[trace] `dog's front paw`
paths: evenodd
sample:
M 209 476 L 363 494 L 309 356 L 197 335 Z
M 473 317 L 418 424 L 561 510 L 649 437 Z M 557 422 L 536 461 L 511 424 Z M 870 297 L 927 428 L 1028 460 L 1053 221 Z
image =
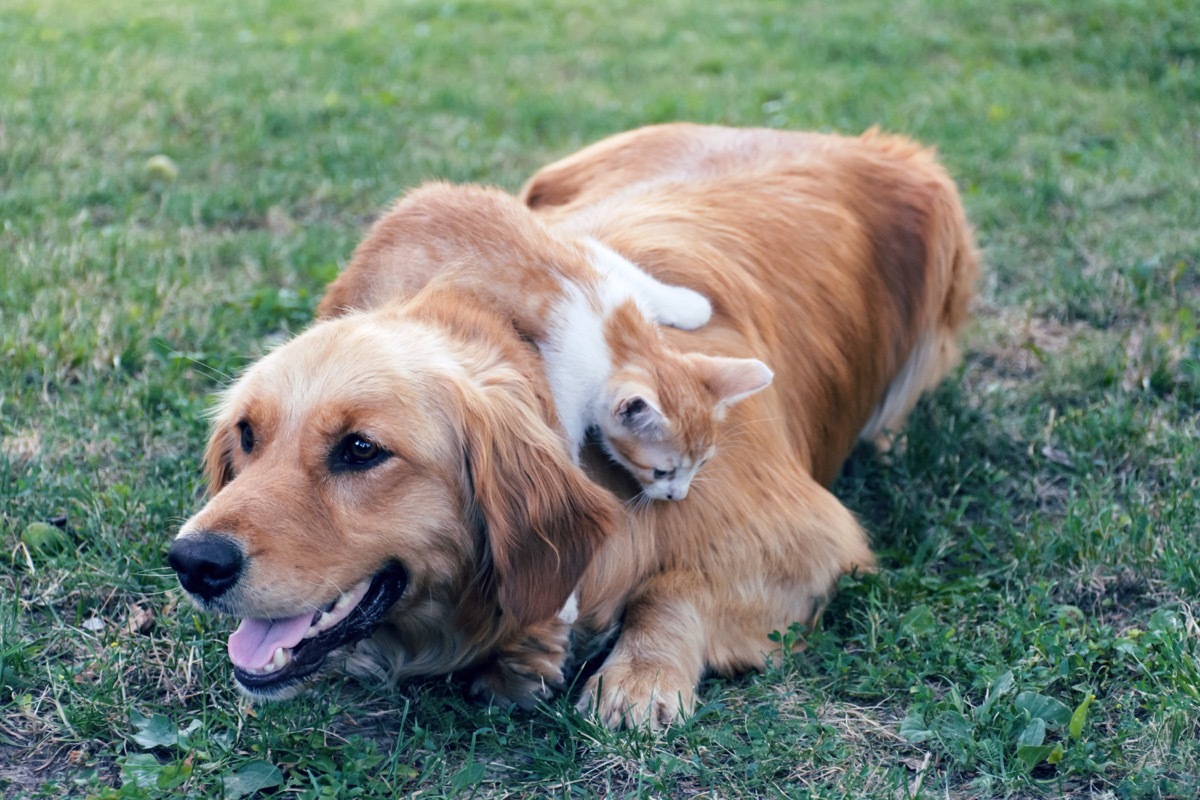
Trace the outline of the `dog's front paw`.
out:
M 528 710 L 553 696 L 563 686 L 561 672 L 549 671 L 544 672 L 524 670 L 509 662 L 499 661 L 481 671 L 471 683 L 471 694 L 491 701 L 502 707 L 517 707 Z
M 471 694 L 494 700 L 498 705 L 513 706 L 528 709 L 556 694 L 563 686 L 563 670 L 569 638 L 569 627 L 561 618 L 553 618 L 528 628 L 500 647 L 495 658 L 478 672 L 471 684 Z
M 603 724 L 612 729 L 642 727 L 659 730 L 681 722 L 695 711 L 694 682 L 687 676 L 670 674 L 670 669 L 648 669 L 629 664 L 610 664 L 600 673 L 589 680 L 578 703 L 579 710 L 584 714 L 593 713 Z

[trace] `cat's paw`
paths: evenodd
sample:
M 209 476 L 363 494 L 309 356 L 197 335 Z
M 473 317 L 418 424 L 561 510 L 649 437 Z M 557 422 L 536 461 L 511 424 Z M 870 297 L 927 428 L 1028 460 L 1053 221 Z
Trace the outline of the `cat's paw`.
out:
M 682 287 L 671 287 L 670 303 L 658 303 L 656 321 L 660 324 L 683 330 L 692 330 L 700 328 L 709 322 L 712 314 L 711 302 L 701 293 Z
M 577 708 L 584 714 L 594 713 L 603 724 L 611 729 L 643 727 L 659 730 L 681 722 L 695 711 L 694 682 L 687 676 L 670 674 L 671 670 L 660 668 L 649 670 L 626 662 L 607 665 L 600 673 L 589 680 L 577 704 Z

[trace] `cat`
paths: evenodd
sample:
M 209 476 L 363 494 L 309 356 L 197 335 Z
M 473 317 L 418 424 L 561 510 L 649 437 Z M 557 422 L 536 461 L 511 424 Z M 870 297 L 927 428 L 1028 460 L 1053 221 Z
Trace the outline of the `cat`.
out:
M 769 385 L 774 374 L 757 359 L 718 358 L 696 353 L 679 353 L 664 343 L 655 323 L 690 331 L 703 326 L 711 316 L 710 301 L 692 290 L 661 283 L 601 243 L 587 239 L 595 279 L 563 281 L 561 298 L 552 306 L 544 334 L 535 338 L 542 352 L 552 393 L 577 455 L 589 428 L 598 431 L 601 448 L 636 479 L 646 497 L 657 500 L 684 500 L 697 470 L 715 454 L 717 427 L 730 406 Z
M 516 330 L 539 348 L 558 417 L 575 461 L 593 431 L 605 452 L 633 476 L 645 497 L 654 500 L 683 500 L 698 469 L 714 455 L 718 426 L 731 406 L 768 386 L 774 374 L 761 360 L 676 352 L 664 342 L 657 324 L 690 331 L 707 324 L 713 309 L 708 299 L 696 291 L 660 282 L 597 240 L 548 228 L 516 198 L 498 189 L 432 182 L 405 195 L 373 227 L 321 304 L 321 313 L 364 306 L 395 292 L 414 293 L 427 283 L 473 293 L 510 314 Z M 405 269 L 391 267 L 401 259 Z

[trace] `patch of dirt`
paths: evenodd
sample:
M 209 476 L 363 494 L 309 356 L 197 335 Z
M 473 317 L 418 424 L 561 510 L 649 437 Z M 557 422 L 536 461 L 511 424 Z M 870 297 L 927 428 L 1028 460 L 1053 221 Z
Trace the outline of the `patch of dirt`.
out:
M 39 432 L 35 430 L 26 430 L 17 434 L 0 439 L 0 453 L 11 463 L 16 466 L 21 466 L 37 458 L 41 451 L 41 437 Z
M 52 753 L 46 753 L 42 747 L 34 751 L 0 744 L 0 796 L 7 798 L 18 798 L 35 795 L 44 785 L 52 786 L 52 796 L 66 796 L 73 794 L 68 787 L 73 783 L 73 778 L 84 768 L 94 768 L 99 776 L 107 777 L 106 783 L 111 786 L 118 785 L 116 776 L 112 764 L 106 758 L 94 763 L 86 748 L 62 746 Z
M 1089 574 L 1081 575 L 1071 584 L 1060 586 L 1057 598 L 1067 604 L 1076 606 L 1085 612 L 1109 622 L 1116 622 L 1150 602 L 1154 602 L 1153 598 L 1148 599 L 1152 593 L 1152 588 L 1148 579 L 1129 568 L 1123 568 L 1112 574 L 1097 568 Z
M 1064 324 L 1056 320 L 1037 317 L 1018 317 L 1004 312 L 998 312 L 983 320 L 984 336 L 972 343 L 967 359 L 979 368 L 978 383 L 984 386 L 996 385 L 1007 388 L 1022 382 L 1041 372 L 1048 356 L 1061 354 L 1075 341 L 1086 336 L 1091 329 L 1085 322 Z

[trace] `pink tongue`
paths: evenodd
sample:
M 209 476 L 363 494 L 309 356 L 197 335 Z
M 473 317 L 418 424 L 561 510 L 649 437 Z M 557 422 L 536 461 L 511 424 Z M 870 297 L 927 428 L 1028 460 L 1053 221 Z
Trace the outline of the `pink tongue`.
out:
M 228 643 L 229 657 L 235 666 L 248 670 L 259 670 L 272 660 L 275 650 L 281 647 L 287 649 L 293 647 L 301 641 L 312 622 L 313 614 L 309 612 L 289 618 L 276 620 L 247 618 L 242 620 L 238 628 L 230 637 Z

